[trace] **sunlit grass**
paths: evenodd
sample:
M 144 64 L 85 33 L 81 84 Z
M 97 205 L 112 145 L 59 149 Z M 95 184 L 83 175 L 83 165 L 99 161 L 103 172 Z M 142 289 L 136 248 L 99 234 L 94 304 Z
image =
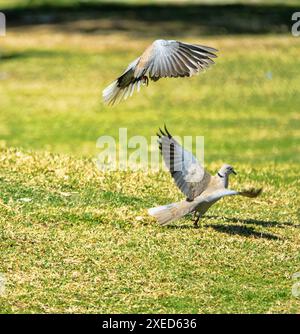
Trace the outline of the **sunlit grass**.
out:
M 291 275 L 299 270 L 299 242 L 298 201 L 299 195 L 298 166 L 289 164 L 273 165 L 266 163 L 264 167 L 256 168 L 247 164 L 239 165 L 239 176 L 231 182 L 233 188 L 250 185 L 259 185 L 265 187 L 263 197 L 251 202 L 242 198 L 227 199 L 213 208 L 202 222 L 202 229 L 194 229 L 188 218 L 169 228 L 161 228 L 147 216 L 145 208 L 181 199 L 180 195 L 166 173 L 123 172 L 101 174 L 91 161 L 11 150 L 1 152 L 0 192 L 1 256 L 0 272 L 5 273 L 7 281 L 6 295 L 0 299 L 0 312 L 201 312 L 299 312 L 299 302 L 291 294 L 292 281 Z M 213 164 L 208 167 L 213 171 L 217 166 Z

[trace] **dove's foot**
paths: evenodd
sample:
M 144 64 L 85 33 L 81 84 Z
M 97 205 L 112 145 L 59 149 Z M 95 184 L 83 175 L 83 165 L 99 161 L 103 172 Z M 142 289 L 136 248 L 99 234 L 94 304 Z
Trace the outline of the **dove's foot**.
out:
M 141 79 L 143 85 L 144 85 L 148 86 L 149 80 L 147 76 L 143 76 Z

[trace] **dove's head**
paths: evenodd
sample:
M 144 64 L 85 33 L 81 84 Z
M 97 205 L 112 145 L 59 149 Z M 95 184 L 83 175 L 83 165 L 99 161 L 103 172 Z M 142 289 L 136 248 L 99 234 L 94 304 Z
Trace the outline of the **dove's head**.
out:
M 237 174 L 233 167 L 231 165 L 225 164 L 224 164 L 219 171 L 219 173 L 218 171 L 219 176 L 223 177 L 228 176 L 233 173 L 234 174 L 236 175 Z

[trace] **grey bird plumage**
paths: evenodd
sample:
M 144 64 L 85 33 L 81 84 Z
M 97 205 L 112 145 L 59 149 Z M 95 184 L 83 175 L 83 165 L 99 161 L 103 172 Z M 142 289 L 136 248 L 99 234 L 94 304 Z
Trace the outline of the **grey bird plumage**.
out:
M 254 198 L 260 195 L 263 189 L 251 189 L 239 191 L 228 189 L 229 175 L 236 173 L 232 166 L 225 164 L 221 167 L 217 174 L 213 176 L 205 170 L 192 153 L 187 151 L 174 139 L 165 126 L 164 131 L 160 130 L 160 133 L 158 133 L 160 150 L 166 165 L 170 172 L 175 182 L 178 187 L 187 198 L 183 201 L 153 208 L 148 210 L 149 214 L 157 219 L 161 225 L 166 225 L 181 218 L 190 213 L 194 213 L 195 217 L 195 226 L 197 226 L 199 220 L 207 211 L 212 205 L 222 198 L 226 196 L 240 195 L 245 197 Z
M 161 78 L 170 77 L 189 77 L 202 71 L 214 64 L 213 58 L 218 57 L 214 54 L 217 50 L 213 48 L 205 46 L 185 43 L 173 40 L 156 40 L 144 51 L 142 55 L 129 64 L 127 68 L 120 77 L 103 90 L 103 99 L 106 104 L 112 105 L 121 101 L 134 93 L 135 87 L 139 92 L 141 84 L 148 85 L 149 77 L 152 81 L 156 81 Z

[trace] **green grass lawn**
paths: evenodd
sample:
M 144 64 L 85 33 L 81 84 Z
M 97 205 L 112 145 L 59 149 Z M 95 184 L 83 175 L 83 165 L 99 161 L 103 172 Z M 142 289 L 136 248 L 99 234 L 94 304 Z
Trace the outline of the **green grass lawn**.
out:
M 300 155 L 300 79 L 299 38 L 292 37 L 284 28 L 275 34 L 265 25 L 263 32 L 238 34 L 234 33 L 212 34 L 212 26 L 198 26 L 196 21 L 189 27 L 183 24 L 184 18 L 165 23 L 158 21 L 149 32 L 147 20 L 121 18 L 117 25 L 111 11 L 111 16 L 96 18 L 79 17 L 75 21 L 20 25 L 12 24 L 5 37 L 0 37 L 0 271 L 7 279 L 6 293 L 0 297 L 0 313 L 49 312 L 175 312 L 212 313 L 216 312 L 281 313 L 300 313 L 300 300 L 291 295 L 292 275 L 300 270 L 299 176 Z M 166 172 L 121 171 L 105 173 L 98 171 L 93 161 L 97 154 L 96 141 L 102 134 L 117 137 L 119 127 L 128 127 L 128 136 L 143 135 L 149 140 L 164 122 L 175 135 L 205 136 L 205 164 L 214 173 L 223 162 L 231 163 L 239 174 L 231 180 L 232 188 L 264 187 L 264 195 L 252 201 L 244 198 L 226 198 L 213 207 L 202 221 L 203 228 L 194 229 L 188 217 L 169 227 L 160 227 L 147 215 L 146 208 L 179 200 L 182 196 Z M 190 79 L 162 80 L 149 86 L 123 103 L 113 108 L 104 107 L 101 100 L 101 91 L 157 36 L 210 45 L 219 49 L 216 65 L 205 73 Z

